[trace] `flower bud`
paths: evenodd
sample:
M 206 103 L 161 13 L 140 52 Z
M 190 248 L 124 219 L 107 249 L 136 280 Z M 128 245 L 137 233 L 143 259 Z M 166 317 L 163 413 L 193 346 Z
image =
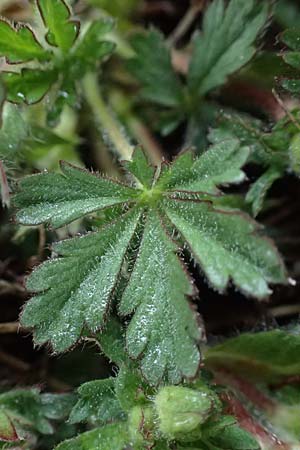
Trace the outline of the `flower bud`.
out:
M 213 410 L 215 398 L 213 394 L 206 390 L 200 391 L 184 387 L 174 386 L 169 386 L 161 389 L 155 399 L 155 405 L 159 421 L 159 428 L 161 432 L 166 438 L 175 439 L 182 435 L 191 433 L 207 420 Z

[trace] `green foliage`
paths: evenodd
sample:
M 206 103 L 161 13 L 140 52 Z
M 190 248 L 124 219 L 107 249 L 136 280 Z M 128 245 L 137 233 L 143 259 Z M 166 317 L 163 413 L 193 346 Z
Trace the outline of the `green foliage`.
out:
M 126 186 L 108 178 L 101 177 L 90 174 L 86 171 L 72 166 L 66 163 L 61 163 L 61 174 L 57 173 L 41 174 L 24 178 L 19 185 L 20 191 L 15 198 L 15 206 L 21 210 L 17 215 L 17 220 L 21 223 L 35 225 L 45 222 L 56 228 L 60 227 L 71 222 L 85 214 L 89 213 L 118 204 L 125 204 L 136 199 L 136 193 L 134 189 Z
M 203 384 L 195 385 L 189 387 L 171 386 L 162 387 L 155 393 L 144 397 L 143 402 L 136 394 L 141 391 L 136 387 L 136 391 L 130 391 L 131 407 L 119 417 L 114 417 L 114 422 L 84 433 L 59 445 L 56 449 L 95 449 L 100 447 L 109 450 L 127 447 L 134 450 L 145 449 L 150 445 L 156 449 L 166 449 L 173 448 L 169 445 L 176 440 L 180 449 L 182 445 L 189 447 L 193 445 L 200 448 L 212 445 L 219 449 L 246 449 L 253 450 L 259 448 L 254 438 L 248 433 L 239 427 L 233 417 L 222 415 L 222 405 L 217 395 L 210 387 Z M 71 414 L 72 419 L 74 410 L 78 418 L 88 417 L 94 419 L 104 415 L 107 419 L 116 401 L 113 392 L 113 379 L 87 383 L 81 393 L 81 397 Z M 102 402 L 103 411 L 99 414 L 101 406 L 98 401 Z M 127 372 L 128 376 L 132 376 L 132 370 Z M 108 400 L 107 393 L 110 397 L 110 407 Z M 108 411 L 104 412 L 104 407 L 108 407 Z M 121 375 L 117 375 L 116 383 Z
M 68 417 L 70 410 L 74 403 L 74 399 L 73 395 L 55 395 L 49 394 L 41 395 L 37 389 L 20 389 L 0 394 L 0 441 L 17 442 L 24 440 L 29 435 L 33 434 L 50 435 L 54 433 L 54 428 L 51 421 L 63 420 Z
M 165 134 L 173 130 L 183 120 L 187 118 L 190 122 L 188 143 L 197 144 L 203 141 L 203 131 L 198 129 L 206 126 L 215 114 L 215 106 L 203 103 L 203 97 L 209 93 L 227 82 L 229 76 L 233 74 L 250 61 L 256 51 L 254 44 L 267 19 L 267 4 L 258 5 L 255 1 L 231 0 L 226 8 L 223 0 L 215 0 L 208 6 L 203 19 L 202 31 L 195 34 L 191 42 L 192 52 L 185 84 L 181 82 L 172 65 L 170 48 L 166 43 L 163 36 L 156 30 L 134 36 L 132 43 L 136 55 L 128 63 L 129 70 L 141 84 L 141 97 L 168 109 L 166 113 L 162 111 L 160 127 Z
M 0 51 L 1 55 L 6 57 L 7 61 L 11 63 L 23 63 L 31 60 L 46 61 L 50 59 L 50 53 L 41 46 L 33 32 L 28 26 L 22 26 L 14 28 L 7 22 L 3 20 L 0 23 Z
M 69 420 L 71 423 L 88 422 L 99 425 L 114 420 L 122 418 L 123 414 L 120 404 L 114 393 L 115 385 L 115 380 L 111 378 L 109 379 L 92 381 L 84 384 L 78 389 L 79 399 L 71 412 Z
M 34 59 L 42 63 L 36 68 L 22 66 L 19 71 L 11 71 L 7 70 L 1 75 L 7 90 L 7 98 L 10 102 L 32 104 L 39 102 L 50 90 L 48 105 L 48 120 L 51 125 L 56 123 L 65 104 L 74 107 L 78 104 L 76 93 L 78 84 L 85 74 L 95 70 L 101 60 L 112 52 L 114 44 L 104 40 L 104 36 L 113 26 L 112 21 L 102 20 L 90 24 L 89 28 L 83 33 L 79 34 L 80 25 L 78 21 L 71 19 L 72 13 L 64 0 L 36 0 L 42 18 L 46 29 L 46 39 L 51 48 L 44 48 L 29 28 L 24 26 L 14 29 L 4 21 L 0 22 L 0 55 L 6 57 L 8 61 L 14 63 L 18 62 L 23 63 Z M 56 51 L 52 47 L 57 47 Z
M 235 425 L 231 425 L 221 430 L 214 436 L 208 442 L 219 449 L 229 449 L 231 448 L 237 450 L 259 450 L 260 447 L 257 441 L 252 437 L 250 433 L 246 431 Z
M 37 2 L 44 24 L 48 31 L 46 37 L 48 43 L 52 46 L 59 47 L 64 52 L 68 51 L 72 46 L 76 39 L 79 31 L 79 22 L 70 20 L 71 12 L 64 0 L 39 0 Z
M 270 242 L 255 234 L 256 226 L 246 216 L 213 207 L 213 197 L 207 202 L 209 194 L 218 192 L 216 185 L 243 180 L 243 174 L 240 169 L 245 160 L 246 150 L 238 147 L 236 142 L 226 141 L 211 149 L 199 159 L 193 159 L 190 153 L 184 153 L 170 166 L 165 167 L 151 188 L 147 187 L 149 180 L 128 186 L 85 172 L 64 164 L 61 174 L 41 174 L 22 179 L 19 192 L 14 196 L 14 204 L 18 208 L 17 219 L 23 224 L 49 223 L 55 227 L 59 227 L 83 215 L 122 203 L 124 208 L 116 210 L 117 220 L 107 224 L 98 232 L 64 241 L 54 245 L 53 251 L 58 257 L 45 263 L 33 272 L 27 282 L 27 289 L 37 294 L 27 305 L 22 316 L 22 325 L 34 328 L 35 341 L 40 344 L 50 341 L 55 351 L 65 351 L 80 338 L 85 327 L 92 332 L 104 328 L 115 288 L 123 277 L 125 284 L 119 295 L 119 312 L 123 317 L 134 313 L 126 332 L 126 346 L 129 356 L 140 361 L 141 370 L 152 385 L 163 379 L 177 383 L 183 377 L 192 378 L 197 372 L 200 360 L 198 344 L 202 336 L 196 318 L 185 297 L 196 295 L 192 282 L 178 256 L 182 238 L 186 243 L 193 258 L 199 263 L 213 286 L 224 291 L 231 278 L 237 286 L 248 294 L 263 298 L 270 293 L 268 283 L 285 282 L 285 272 L 280 258 Z M 146 165 L 138 149 L 128 170 L 133 169 L 135 179 L 143 180 Z M 129 260 L 129 272 L 126 260 L 134 239 L 138 239 L 138 250 L 132 248 L 131 257 L 135 259 L 134 266 Z M 170 233 L 181 233 L 177 244 L 171 241 Z M 219 174 L 211 171 L 213 167 L 217 168 L 222 166 L 228 169 Z
M 282 42 L 292 50 L 284 53 L 283 56 L 284 61 L 298 71 L 300 70 L 300 43 L 299 45 L 300 37 L 300 28 L 294 29 L 289 29 L 282 33 L 281 38 Z M 282 87 L 294 94 L 299 94 L 300 90 L 300 79 L 284 79 L 282 82 Z
M 208 367 L 217 368 L 226 368 L 235 373 L 254 380 L 268 382 L 279 382 L 293 376 L 299 376 L 300 372 L 299 355 L 300 338 L 298 334 L 288 333 L 278 330 L 268 332 L 262 332 L 254 334 L 246 333 L 236 338 L 230 339 L 223 343 L 209 349 L 206 354 L 206 362 Z
M 184 100 L 183 87 L 179 79 L 172 66 L 170 50 L 165 45 L 163 35 L 156 30 L 151 30 L 146 34 L 136 35 L 132 40 L 132 46 L 137 56 L 128 62 L 128 68 L 142 84 L 141 95 L 146 99 L 168 107 L 180 108 Z
M 91 431 L 86 432 L 81 434 L 77 437 L 68 441 L 66 441 L 56 447 L 56 450 L 89 450 L 94 449 L 101 448 L 101 450 L 124 450 L 125 447 L 129 440 L 128 435 L 127 428 L 126 424 L 120 423 L 116 424 L 111 424 L 101 428 L 97 428 Z
M 223 115 L 220 120 L 218 129 L 211 131 L 210 136 L 210 140 L 215 143 L 224 140 L 224 133 L 229 138 L 237 138 L 244 145 L 249 147 L 250 151 L 248 161 L 261 166 L 266 170 L 251 186 L 246 196 L 246 200 L 252 207 L 253 216 L 257 216 L 259 212 L 263 209 L 265 200 L 270 189 L 275 181 L 283 176 L 287 172 L 293 172 L 298 175 L 299 173 L 299 130 L 297 123 L 300 117 L 298 108 L 291 112 L 292 121 L 289 117 L 285 117 L 277 122 L 268 133 L 263 128 L 263 123 L 246 115 L 233 114 L 229 115 Z
M 225 11 L 225 5 L 223 0 L 215 0 L 208 8 L 203 20 L 203 31 L 201 35 L 196 35 L 193 44 L 193 52 L 188 77 L 188 85 L 194 96 L 195 91 L 201 96 L 221 85 L 226 81 L 227 77 L 238 70 L 252 58 L 255 52 L 254 41 L 264 25 L 267 17 L 267 5 L 263 3 L 260 7 L 252 0 L 246 2 L 243 0 L 232 0 Z
M 157 29 L 136 32 L 129 20 L 143 20 L 156 9 L 171 16 L 177 9 L 176 2 L 148 2 L 140 8 L 139 0 L 122 1 L 90 0 L 79 2 L 64 0 L 33 0 L 30 22 L 38 27 L 0 20 L 0 55 L 6 58 L 0 86 L 0 102 L 3 107 L 0 134 L 0 183 L 3 206 L 10 205 L 10 191 L 17 225 L 38 227 L 40 246 L 24 241 L 35 261 L 43 260 L 44 239 L 51 249 L 50 257 L 33 270 L 24 283 L 31 297 L 22 310 L 21 326 L 32 331 L 35 345 L 48 344 L 54 354 L 66 352 L 80 342 L 93 342 L 112 364 L 108 379 L 94 379 L 87 372 L 85 382 L 72 394 L 41 394 L 38 389 L 19 389 L 0 394 L 0 448 L 79 450 L 257 450 L 271 447 L 278 438 L 287 449 L 299 443 L 299 387 L 288 383 L 299 378 L 299 330 L 246 333 L 217 345 L 205 342 L 205 326 L 197 310 L 198 296 L 198 277 L 219 294 L 235 295 L 232 286 L 247 297 L 263 300 L 271 296 L 273 284 L 289 284 L 285 266 L 268 233 L 245 212 L 251 210 L 254 217 L 264 210 L 271 185 L 287 174 L 300 175 L 300 112 L 295 108 L 282 119 L 271 123 L 265 118 L 268 113 L 277 118 L 278 112 L 270 98 L 275 74 L 288 93 L 299 94 L 300 40 L 297 11 L 288 0 L 279 0 L 274 7 L 277 23 L 288 22 L 295 25 L 280 35 L 281 42 L 291 50 L 282 50 L 283 61 L 268 49 L 255 59 L 257 44 L 272 8 L 267 0 L 214 0 L 210 2 L 191 2 L 191 7 L 168 39 Z M 151 132 L 158 127 L 164 135 L 176 131 L 162 152 Z M 105 84 L 99 89 L 100 64 L 117 46 L 117 52 L 100 80 Z M 249 162 L 260 173 L 246 193 Z M 114 30 L 110 14 L 117 17 L 130 38 Z M 254 107 L 239 102 L 244 93 L 254 96 Z M 87 164 L 108 171 L 106 175 L 80 168 Z M 111 142 L 121 162 L 105 150 L 106 141 Z M 70 6 L 88 19 L 80 25 Z M 192 33 L 198 12 L 203 28 Z M 19 170 L 28 175 L 14 183 Z M 136 102 L 136 80 L 140 86 L 140 98 Z M 183 143 L 187 149 L 171 159 Z M 246 115 L 245 110 L 257 113 L 260 119 Z M 19 265 L 31 268 L 32 260 Z M 128 58 L 123 71 L 122 58 Z M 125 130 L 118 128 L 119 119 Z

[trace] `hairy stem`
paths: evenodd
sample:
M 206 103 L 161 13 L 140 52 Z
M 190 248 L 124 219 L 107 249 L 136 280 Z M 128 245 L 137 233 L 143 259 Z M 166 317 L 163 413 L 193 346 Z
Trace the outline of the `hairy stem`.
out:
M 82 83 L 83 87 L 84 95 L 94 115 L 95 119 L 103 131 L 103 134 L 108 137 L 109 140 L 118 154 L 122 159 L 131 160 L 132 155 L 134 148 L 134 146 L 130 144 L 125 136 L 122 132 L 119 125 L 116 120 L 110 112 L 108 107 L 103 99 L 99 88 L 96 74 L 89 73 L 84 78 Z

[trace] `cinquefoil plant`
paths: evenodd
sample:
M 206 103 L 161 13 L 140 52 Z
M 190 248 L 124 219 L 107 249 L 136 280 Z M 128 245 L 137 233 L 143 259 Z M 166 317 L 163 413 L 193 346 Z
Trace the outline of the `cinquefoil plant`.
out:
M 223 295 L 233 288 L 242 296 L 262 301 L 270 297 L 274 285 L 292 284 L 282 259 L 267 230 L 250 216 L 264 212 L 267 194 L 273 183 L 287 172 L 299 173 L 298 162 L 288 156 L 298 157 L 295 141 L 299 136 L 296 110 L 268 129 L 263 121 L 241 112 L 222 114 L 216 126 L 218 90 L 256 55 L 255 43 L 266 23 L 269 7 L 268 2 L 213 0 L 203 13 L 202 34 L 198 31 L 187 48 L 191 50 L 186 78 L 182 80 L 171 62 L 172 39 L 165 43 L 161 33 L 153 29 L 134 38 L 124 79 L 135 89 L 134 77 L 141 83 L 143 100 L 150 111 L 154 102 L 162 108 L 158 112 L 169 132 L 185 124 L 184 141 L 198 145 L 181 151 L 173 159 L 157 158 L 159 151 L 149 131 L 141 126 L 141 143 L 135 145 L 118 126 L 118 119 L 101 96 L 99 83 L 112 88 L 108 95 L 118 103 L 122 97 L 122 73 L 113 88 L 107 80 L 124 54 L 120 51 L 99 79 L 99 63 L 113 52 L 116 44 L 128 46 L 127 38 L 112 34 L 112 21 L 107 18 L 81 24 L 65 0 L 35 0 L 33 20 L 35 31 L 28 25 L 0 21 L 0 53 L 7 61 L 2 77 L 4 101 L 20 106 L 6 105 L 3 113 L 1 163 L 1 185 L 3 201 L 8 205 L 10 197 L 16 223 L 22 227 L 48 229 L 52 242 L 48 259 L 35 267 L 25 281 L 30 296 L 21 313 L 20 326 L 32 332 L 35 345 L 47 345 L 54 355 L 73 349 L 80 342 L 92 341 L 115 366 L 114 376 L 84 383 L 72 394 L 44 394 L 37 388 L 0 392 L 0 448 L 79 450 L 251 450 L 278 448 L 299 449 L 299 387 L 288 382 L 300 376 L 299 352 L 300 348 L 299 328 L 294 324 L 286 329 L 244 334 L 214 345 L 207 345 L 204 322 L 197 310 L 197 300 L 206 298 L 197 287 L 199 277 L 211 290 Z M 73 115 L 87 127 L 100 125 L 105 141 L 113 144 L 118 161 L 113 161 L 108 153 L 109 174 L 93 172 L 61 160 L 59 170 L 33 173 L 15 181 L 15 167 L 31 172 L 34 166 L 27 153 L 40 141 L 49 147 L 69 143 L 60 137 L 58 124 L 64 124 Z M 262 166 L 263 172 L 248 191 L 246 171 L 248 163 Z M 297 35 L 290 31 L 284 34 L 284 41 L 298 52 Z M 299 54 L 285 54 L 285 60 L 299 69 Z M 66 237 L 66 227 L 72 224 L 81 234 Z M 123 5 L 116 4 L 116 16 L 122 15 Z M 42 115 L 42 125 L 34 123 L 36 115 Z M 106 2 L 88 1 L 105 9 Z M 180 26 L 185 27 L 190 19 L 188 15 Z M 210 141 L 211 145 L 199 147 L 200 142 Z M 235 188 L 246 195 L 233 195 Z M 131 17 L 127 10 L 126 28 Z

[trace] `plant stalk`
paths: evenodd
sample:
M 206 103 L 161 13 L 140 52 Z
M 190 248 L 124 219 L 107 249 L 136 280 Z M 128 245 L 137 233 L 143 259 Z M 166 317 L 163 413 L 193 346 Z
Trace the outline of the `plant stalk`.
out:
M 120 127 L 116 120 L 110 112 L 102 96 L 99 88 L 96 74 L 90 73 L 83 78 L 82 84 L 85 97 L 92 111 L 97 122 L 102 129 L 105 136 L 107 135 L 109 140 L 120 157 L 122 159 L 131 160 L 134 149 L 134 146 L 130 144 L 125 136 L 120 129 Z

